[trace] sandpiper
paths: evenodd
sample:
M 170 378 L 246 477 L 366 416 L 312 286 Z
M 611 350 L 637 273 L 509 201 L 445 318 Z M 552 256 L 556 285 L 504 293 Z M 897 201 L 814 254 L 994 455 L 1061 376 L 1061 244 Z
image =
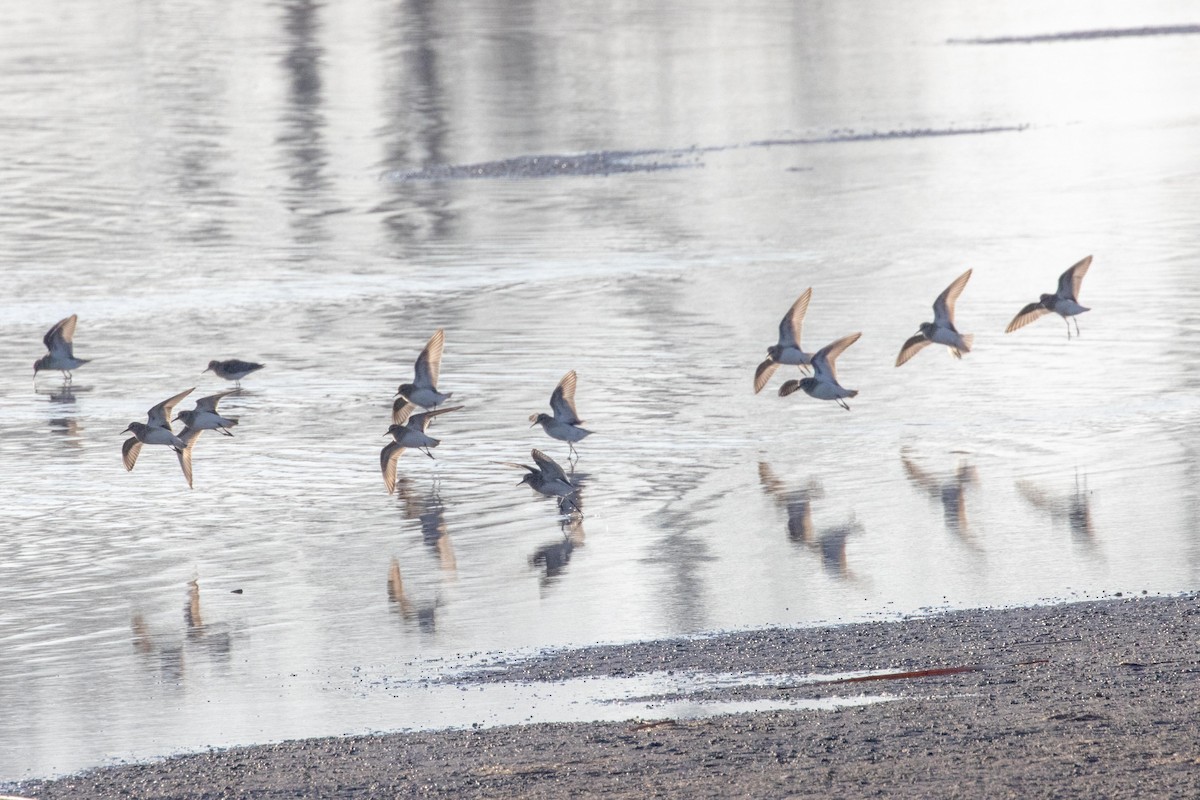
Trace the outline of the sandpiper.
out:
M 861 331 L 843 337 L 817 351 L 812 357 L 811 364 L 814 371 L 814 376 L 797 380 L 793 379 L 786 382 L 779 388 L 779 396 L 785 397 L 800 389 L 816 399 L 835 400 L 843 409 L 850 410 L 844 398 L 855 398 L 859 391 L 846 389 L 838 383 L 835 365 L 836 358 L 846 349 L 861 337 Z
M 1005 332 L 1009 333 L 1023 327 L 1047 313 L 1053 312 L 1062 316 L 1067 326 L 1068 339 L 1071 338 L 1070 327 L 1072 318 L 1091 309 L 1078 303 L 1078 298 L 1082 281 L 1090 266 L 1093 257 L 1089 255 L 1069 268 L 1060 276 L 1056 293 L 1052 294 L 1042 294 L 1039 301 L 1026 305 L 1007 326 Z M 1076 335 L 1079 335 L 1078 322 L 1075 318 Z
M 439 446 L 440 440 L 427 435 L 425 431 L 434 417 L 460 409 L 464 406 L 457 406 L 415 414 L 411 414 L 418 406 L 409 402 L 402 410 L 393 416 L 400 419 L 392 424 L 385 435 L 391 435 L 395 440 L 383 448 L 380 455 L 380 463 L 384 481 L 390 495 L 395 491 L 397 462 L 405 448 L 417 448 L 433 459 L 428 449 Z
M 406 401 L 427 409 L 435 408 L 451 397 L 452 393 L 440 393 L 436 387 L 440 371 L 440 364 L 444 347 L 444 331 L 440 328 L 432 336 L 416 360 L 414 367 L 414 382 L 400 385 L 397 392 L 398 401 L 394 408 L 403 406 L 400 400 Z
M 804 291 L 791 307 L 780 323 L 778 343 L 767 348 L 767 358 L 756 369 L 754 380 L 754 393 L 759 393 L 765 386 L 780 364 L 797 365 L 803 373 L 807 373 L 806 367 L 811 365 L 812 355 L 803 351 L 800 344 L 802 324 L 811 298 L 812 291 L 811 287 Z
M 558 464 L 535 447 L 530 454 L 537 466 L 533 467 L 523 464 L 502 461 L 503 465 L 526 470 L 527 473 L 517 485 L 526 484 L 539 493 L 550 497 L 563 498 L 575 512 L 580 510 L 571 497 L 576 494 L 577 488 Z
M 73 354 L 73 338 L 77 323 L 77 315 L 72 315 L 55 324 L 43 337 L 44 344 L 49 352 L 34 362 L 34 377 L 41 370 L 58 370 L 62 372 L 66 381 L 73 379 L 70 371 L 88 362 L 90 360 L 76 358 Z
M 952 355 L 960 360 L 963 353 L 970 352 L 973 339 L 973 334 L 960 334 L 954 325 L 954 315 L 955 303 L 972 274 L 972 270 L 968 269 L 953 282 L 938 296 L 933 305 L 934 321 L 921 323 L 918 332 L 905 342 L 896 359 L 895 366 L 899 367 L 908 361 L 918 352 L 931 343 L 939 343 L 948 346 Z
M 235 389 L 202 398 L 196 401 L 194 410 L 183 410 L 173 419 L 182 421 L 186 427 L 197 431 L 210 430 L 216 430 L 227 436 L 234 436 L 228 428 L 238 425 L 238 420 L 233 418 L 227 418 L 218 413 L 217 405 L 221 399 L 231 394 L 238 393 Z
M 538 413 L 530 415 L 531 426 L 540 424 L 547 435 L 555 439 L 568 442 L 572 461 L 577 456 L 574 445 L 592 432 L 579 426 L 583 421 L 577 416 L 574 401 L 577 379 L 576 370 L 571 370 L 562 377 L 550 399 L 550 404 L 553 414 Z
M 174 434 L 171 429 L 170 416 L 175 405 L 194 390 L 194 386 L 156 405 L 147 411 L 147 423 L 133 422 L 121 433 L 130 432 L 134 436 L 125 441 L 122 448 L 123 463 L 129 472 L 133 469 L 143 444 L 156 444 L 169 445 L 178 452 L 184 450 L 187 444 Z
M 240 388 L 241 379 L 258 370 L 262 369 L 265 365 L 253 362 L 249 362 L 236 359 L 230 359 L 225 361 L 211 360 L 203 372 L 211 371 L 222 379 L 235 381 L 236 386 Z

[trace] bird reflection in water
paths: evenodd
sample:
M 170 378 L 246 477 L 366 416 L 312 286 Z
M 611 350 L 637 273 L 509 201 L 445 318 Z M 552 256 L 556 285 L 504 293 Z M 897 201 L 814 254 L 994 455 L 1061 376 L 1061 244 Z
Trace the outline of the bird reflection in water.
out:
M 759 462 L 758 468 L 761 485 L 766 493 L 782 508 L 787 512 L 787 528 L 789 540 L 797 545 L 812 546 L 815 542 L 815 538 L 811 505 L 812 501 L 824 498 L 824 491 L 820 483 L 812 478 L 803 489 L 793 489 L 786 486 L 775 474 L 767 463 Z
M 1030 481 L 1022 479 L 1016 481 L 1017 489 L 1027 502 L 1044 513 L 1056 522 L 1066 522 L 1074 540 L 1084 548 L 1091 550 L 1096 546 L 1094 527 L 1090 507 L 1091 492 L 1086 487 L 1086 473 L 1081 484 L 1079 475 L 1076 471 L 1073 493 L 1053 495 L 1041 489 Z
M 194 579 L 188 583 L 187 599 L 183 607 L 184 637 L 182 641 L 173 636 L 152 633 L 142 614 L 136 612 L 131 619 L 132 644 L 135 651 L 150 662 L 156 662 L 164 679 L 172 684 L 182 681 L 186 674 L 187 653 L 188 649 L 198 649 L 208 656 L 228 663 L 231 654 L 233 638 L 227 626 L 205 624 L 202 616 L 199 583 Z
M 78 393 L 87 391 L 86 387 L 74 385 L 70 383 L 64 383 L 58 387 L 35 388 L 36 393 L 47 396 L 52 409 L 64 411 L 63 415 L 50 418 L 48 422 L 50 432 L 64 437 L 66 442 L 76 448 L 82 445 L 80 434 L 83 429 L 73 411 Z
M 541 588 L 545 590 L 554 584 L 569 562 L 575 549 L 583 546 L 585 541 L 582 517 L 574 514 L 561 522 L 561 536 L 553 541 L 537 548 L 529 558 L 530 566 L 541 571 L 539 582 Z
M 419 523 L 423 541 L 437 556 L 441 568 L 449 577 L 456 574 L 457 564 L 450 537 L 447 530 L 445 516 L 445 505 L 441 498 L 438 479 L 434 477 L 432 487 L 426 493 L 418 489 L 414 481 L 407 476 L 401 475 L 396 478 L 395 492 L 402 504 L 404 519 Z
M 416 622 L 420 631 L 433 634 L 436 630 L 436 612 L 439 604 L 436 598 L 431 602 L 420 605 L 414 604 L 407 593 L 398 560 L 393 557 L 390 563 L 387 584 L 388 599 L 392 609 L 398 612 L 405 621 Z
M 960 461 L 952 476 L 935 475 L 919 466 L 909 453 L 901 452 L 901 459 L 906 475 L 914 486 L 942 505 L 946 529 L 953 535 L 960 538 L 969 545 L 975 546 L 971 538 L 966 507 L 966 490 L 977 483 L 978 479 L 976 468 L 964 460 Z
M 823 528 L 818 531 L 813 523 L 812 508 L 813 501 L 823 499 L 825 494 L 820 482 L 811 478 L 803 488 L 790 487 L 780 479 L 766 462 L 759 462 L 758 467 L 760 482 L 765 493 L 773 499 L 777 505 L 787 512 L 787 536 L 792 543 L 818 555 L 825 571 L 832 576 L 844 579 L 852 577 L 846 558 L 846 543 L 848 539 L 862 533 L 862 524 L 852 517 L 847 523 Z

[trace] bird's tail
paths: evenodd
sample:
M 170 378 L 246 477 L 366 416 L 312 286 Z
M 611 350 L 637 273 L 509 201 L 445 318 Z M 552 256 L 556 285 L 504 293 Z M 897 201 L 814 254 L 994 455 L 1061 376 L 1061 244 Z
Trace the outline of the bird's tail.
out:
M 859 394 L 859 390 L 847 390 L 848 394 L 846 395 L 850 398 L 855 398 Z
M 963 352 L 970 352 L 973 347 L 974 338 L 974 334 L 962 334 L 961 338 L 963 345 L 960 349 Z

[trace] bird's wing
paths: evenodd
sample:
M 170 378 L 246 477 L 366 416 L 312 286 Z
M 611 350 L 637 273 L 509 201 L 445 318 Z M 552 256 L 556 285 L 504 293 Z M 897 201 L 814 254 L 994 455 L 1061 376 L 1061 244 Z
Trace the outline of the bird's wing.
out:
M 843 337 L 824 347 L 815 354 L 812 360 L 814 371 L 814 376 L 819 379 L 837 380 L 835 361 L 838 356 L 861 337 L 861 331 Z
M 1039 302 L 1027 304 L 1023 309 L 1021 309 L 1005 329 L 1005 333 L 1010 333 L 1027 325 L 1050 312 Z
M 562 378 L 551 396 L 550 404 L 554 417 L 557 421 L 572 425 L 577 425 L 583 422 L 578 417 L 574 402 L 577 379 L 576 370 L 571 370 Z
M 123 443 L 122 450 L 122 457 L 124 465 L 127 471 L 131 471 L 134 467 L 142 446 L 141 442 L 135 437 L 131 437 Z
M 933 307 L 935 316 L 934 324 L 940 326 L 953 325 L 955 304 L 972 274 L 972 269 L 968 269 L 946 288 L 936 299 Z
M 493 463 L 514 468 L 525 470 L 532 474 L 540 473 L 538 469 L 531 467 L 527 465 L 514 462 L 491 462 Z
M 408 427 L 424 432 L 434 417 L 454 411 L 460 410 L 464 407 L 461 405 L 452 407 L 441 408 L 431 411 L 427 411 L 410 417 L 408 423 Z
M 790 379 L 780 386 L 778 393 L 779 397 L 786 397 L 797 391 L 801 388 L 801 384 L 799 380 L 794 379 Z
M 56 323 L 43 337 L 44 345 L 51 354 L 69 357 L 73 357 L 73 338 L 77 322 L 77 315 L 73 315 Z
M 203 430 L 186 427 L 178 436 L 185 444 L 184 450 L 177 451 L 177 456 L 184 476 L 188 484 L 189 488 L 193 488 L 192 458 L 193 446 Z
M 415 374 L 414 385 L 429 388 L 436 388 L 440 372 L 440 367 L 444 346 L 444 333 L 443 329 L 438 329 L 432 336 L 416 360 L 414 370 Z
M 170 430 L 170 419 L 174 406 L 181 400 L 192 392 L 195 386 L 178 394 L 152 407 L 148 412 L 148 425 L 151 427 L 158 427 Z
M 1083 279 L 1091 264 L 1093 256 L 1089 255 L 1069 268 L 1060 276 L 1057 294 L 1060 298 L 1069 299 L 1077 301 Z
M 213 395 L 202 398 L 196 401 L 195 408 L 196 411 L 205 411 L 216 414 L 219 401 L 227 395 L 237 393 L 237 389 L 226 391 Z
M 550 480 L 558 479 L 571 486 L 571 482 L 559 464 L 536 448 L 531 451 L 532 457 L 545 479 Z
M 931 342 L 923 333 L 917 333 L 904 342 L 903 346 L 896 359 L 895 366 L 898 367 L 910 360 L 913 356 Z
M 765 360 L 756 368 L 754 380 L 754 392 L 757 394 L 763 389 L 778 368 L 779 364 L 769 357 Z
M 804 291 L 795 302 L 781 321 L 779 328 L 779 345 L 785 347 L 791 346 L 799 349 L 803 322 L 811 297 L 812 291 L 811 287 Z
M 396 480 L 396 463 L 405 448 L 396 442 L 391 442 L 382 449 L 380 459 L 381 469 L 384 482 L 389 494 L 394 493 Z
M 392 419 L 392 423 L 398 425 L 402 425 L 406 424 L 413 411 L 418 407 L 401 396 L 396 399 L 393 404 Z

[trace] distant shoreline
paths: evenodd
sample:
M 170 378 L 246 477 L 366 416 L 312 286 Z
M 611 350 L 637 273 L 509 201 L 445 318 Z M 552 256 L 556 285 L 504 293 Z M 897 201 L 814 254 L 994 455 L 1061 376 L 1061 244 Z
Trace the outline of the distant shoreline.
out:
M 920 675 L 857 683 L 721 690 L 708 699 L 743 699 L 783 694 L 806 697 L 887 693 L 897 701 L 833 711 L 780 711 L 663 722 L 541 724 L 487 729 L 314 739 L 222 750 L 101 769 L 58 780 L 9 785 L 7 792 L 33 798 L 283 798 L 656 796 L 745 797 L 1084 797 L 1099 798 L 1200 796 L 1200 595 L 1163 598 L 1117 599 L 1028 608 L 960 611 L 898 621 L 796 629 L 773 629 L 564 651 L 467 678 L 471 680 L 546 680 L 658 670 L 829 672 L 884 669 Z

